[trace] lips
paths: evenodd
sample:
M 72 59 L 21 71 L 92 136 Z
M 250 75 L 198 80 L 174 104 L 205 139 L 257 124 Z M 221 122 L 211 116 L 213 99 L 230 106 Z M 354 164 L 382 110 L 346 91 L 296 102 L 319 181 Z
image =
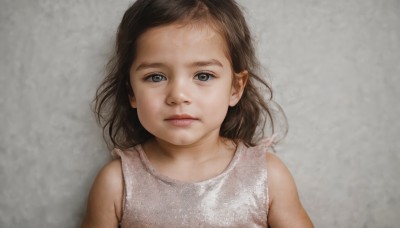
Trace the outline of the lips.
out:
M 182 114 L 178 115 L 173 115 L 165 119 L 166 122 L 174 126 L 183 127 L 191 125 L 193 122 L 198 120 L 198 118 L 191 116 L 187 114 Z

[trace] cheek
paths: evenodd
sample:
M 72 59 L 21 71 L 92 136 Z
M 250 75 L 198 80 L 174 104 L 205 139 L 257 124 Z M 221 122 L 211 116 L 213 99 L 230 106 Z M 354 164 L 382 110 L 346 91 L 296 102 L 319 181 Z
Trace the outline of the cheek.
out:
M 211 91 L 207 93 L 208 94 L 204 96 L 204 99 L 200 99 L 201 106 L 203 107 L 203 110 L 208 110 L 210 116 L 220 119 L 225 117 L 226 113 L 230 103 L 230 89 L 225 87 L 221 87 L 217 90 Z
M 150 98 L 142 99 L 140 98 L 136 100 L 136 101 L 138 112 L 145 112 L 150 114 L 153 112 L 155 112 L 160 105 L 156 98 L 152 97 L 148 97 Z
M 136 96 L 136 106 L 137 112 L 139 119 L 143 126 L 147 125 L 149 121 L 151 121 L 157 113 L 156 113 L 159 108 L 160 105 L 157 99 L 153 96 L 149 96 L 143 93 L 138 92 Z
M 150 106 L 146 105 L 144 106 L 138 106 L 137 109 L 137 113 L 139 120 L 141 124 L 146 130 L 152 134 L 154 133 L 154 130 L 158 128 L 157 125 L 158 122 L 155 120 L 160 119 L 160 118 L 159 114 L 158 116 L 155 110 L 158 110 Z

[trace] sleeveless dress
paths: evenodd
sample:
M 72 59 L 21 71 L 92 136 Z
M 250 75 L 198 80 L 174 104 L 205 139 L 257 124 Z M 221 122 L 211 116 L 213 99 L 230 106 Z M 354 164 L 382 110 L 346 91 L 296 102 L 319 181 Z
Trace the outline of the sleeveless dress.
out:
M 238 143 L 234 156 L 225 170 L 220 174 L 208 180 L 192 183 L 182 182 L 159 174 L 150 163 L 141 145 L 125 150 L 113 149 L 113 155 L 121 159 L 124 182 L 124 189 L 121 227 L 165 227 L 169 228 L 194 227 L 267 227 L 267 220 L 269 200 L 268 195 L 266 157 L 267 150 L 270 149 L 270 143 L 264 143 L 255 147 L 247 147 L 242 143 Z

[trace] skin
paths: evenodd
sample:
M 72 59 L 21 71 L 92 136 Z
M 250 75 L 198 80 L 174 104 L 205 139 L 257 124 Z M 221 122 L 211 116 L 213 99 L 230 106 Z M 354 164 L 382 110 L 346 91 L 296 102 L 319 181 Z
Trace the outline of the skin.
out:
M 234 106 L 239 101 L 246 83 L 248 75 L 246 71 L 237 74 L 233 73 L 224 39 L 210 27 L 204 24 L 174 24 L 149 29 L 139 37 L 137 54 L 130 71 L 130 80 L 134 95 L 131 99 L 131 107 L 137 109 L 139 119 L 144 127 L 155 137 L 142 145 L 149 160 L 159 173 L 174 179 L 185 182 L 195 182 L 208 179 L 221 173 L 228 165 L 234 155 L 235 145 L 230 140 L 219 137 L 220 127 L 229 106 Z M 285 165 L 273 153 L 268 153 L 267 160 L 270 199 L 268 220 L 270 227 L 313 227 L 309 218 L 301 205 L 293 179 Z M 105 166 L 98 174 L 89 196 L 87 213 L 82 227 L 116 227 L 122 216 L 123 183 L 120 160 L 114 160 Z

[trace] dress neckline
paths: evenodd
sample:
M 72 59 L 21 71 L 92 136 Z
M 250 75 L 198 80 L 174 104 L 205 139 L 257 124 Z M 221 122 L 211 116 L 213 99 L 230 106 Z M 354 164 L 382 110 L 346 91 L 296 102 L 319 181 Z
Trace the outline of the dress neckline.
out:
M 135 146 L 136 151 L 138 151 L 140 158 L 141 161 L 146 170 L 153 176 L 158 179 L 164 182 L 174 185 L 202 185 L 213 182 L 213 181 L 221 178 L 227 175 L 234 168 L 238 161 L 242 152 L 244 146 L 245 146 L 242 142 L 238 142 L 233 156 L 231 160 L 224 170 L 220 173 L 210 178 L 203 180 L 192 182 L 187 182 L 171 178 L 160 173 L 157 170 L 151 163 L 148 158 L 141 144 Z

